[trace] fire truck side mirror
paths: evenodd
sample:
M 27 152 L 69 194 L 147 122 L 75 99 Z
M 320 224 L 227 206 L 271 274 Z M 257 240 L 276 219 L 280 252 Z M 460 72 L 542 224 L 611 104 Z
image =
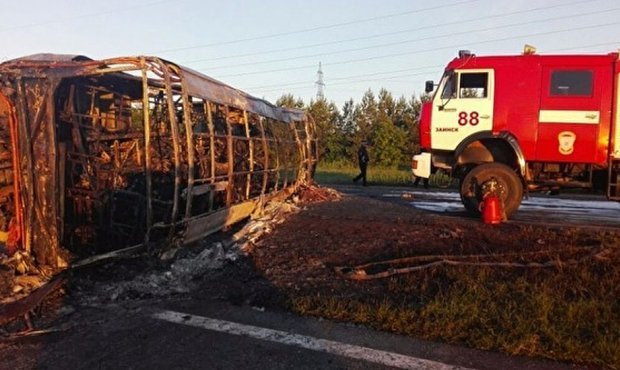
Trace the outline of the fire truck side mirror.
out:
M 429 80 L 425 82 L 425 92 L 428 93 L 432 92 L 434 90 L 434 86 L 435 86 L 433 81 L 431 80 Z

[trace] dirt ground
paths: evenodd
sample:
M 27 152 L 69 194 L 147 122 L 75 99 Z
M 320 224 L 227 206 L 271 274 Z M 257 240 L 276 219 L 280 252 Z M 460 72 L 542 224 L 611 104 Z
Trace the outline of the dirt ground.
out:
M 357 294 L 367 294 L 374 290 L 378 295 L 386 294 L 381 283 L 366 284 L 360 292 L 360 282 L 352 282 L 336 274 L 335 267 L 352 266 L 374 262 L 416 256 L 516 254 L 538 251 L 560 251 L 574 247 L 594 247 L 601 244 L 601 233 L 585 229 L 567 228 L 550 228 L 518 224 L 485 225 L 479 219 L 447 217 L 395 203 L 353 196 L 345 196 L 339 201 L 322 201 L 309 203 L 303 212 L 293 215 L 270 234 L 261 239 L 252 254 L 257 270 L 277 287 L 286 291 L 325 292 L 339 292 L 344 295 Z

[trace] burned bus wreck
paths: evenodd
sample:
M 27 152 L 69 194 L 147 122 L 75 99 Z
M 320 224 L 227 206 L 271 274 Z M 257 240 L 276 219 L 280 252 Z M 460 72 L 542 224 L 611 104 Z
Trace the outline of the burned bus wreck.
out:
M 280 196 L 310 179 L 316 162 L 317 149 L 312 118 L 300 110 L 279 108 L 199 73 L 155 57 L 136 57 L 94 60 L 79 56 L 37 55 L 6 62 L 0 65 L 0 233 L 10 253 L 21 250 L 35 257 L 37 265 L 55 269 L 66 263 L 68 253 L 82 256 L 155 241 L 174 241 L 191 242 L 249 215 L 272 197 Z

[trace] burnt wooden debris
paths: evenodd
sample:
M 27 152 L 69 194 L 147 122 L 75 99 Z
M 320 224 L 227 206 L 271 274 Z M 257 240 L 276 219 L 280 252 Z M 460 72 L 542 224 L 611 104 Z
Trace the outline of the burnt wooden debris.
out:
M 95 60 L 80 56 L 44 54 L 21 58 L 0 64 L 0 236 L 8 252 L 28 253 L 40 268 L 56 271 L 67 265 L 67 256 L 86 256 L 158 241 L 189 243 L 246 217 L 271 199 L 293 191 L 311 179 L 317 158 L 317 146 L 312 118 L 301 110 L 280 108 L 199 73 L 157 57 L 129 57 Z

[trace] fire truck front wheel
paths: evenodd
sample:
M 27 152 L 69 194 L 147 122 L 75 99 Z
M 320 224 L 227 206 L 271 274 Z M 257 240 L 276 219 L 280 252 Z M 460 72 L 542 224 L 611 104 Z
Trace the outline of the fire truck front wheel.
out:
M 510 217 L 511 214 L 519 208 L 523 197 L 523 186 L 519 177 L 512 168 L 502 163 L 484 163 L 473 168 L 461 179 L 460 188 L 460 195 L 463 204 L 468 211 L 479 216 L 480 212 L 479 208 L 483 197 L 483 192 L 484 184 L 494 179 L 497 183 L 497 189 L 498 195 L 502 201 L 506 217 Z

